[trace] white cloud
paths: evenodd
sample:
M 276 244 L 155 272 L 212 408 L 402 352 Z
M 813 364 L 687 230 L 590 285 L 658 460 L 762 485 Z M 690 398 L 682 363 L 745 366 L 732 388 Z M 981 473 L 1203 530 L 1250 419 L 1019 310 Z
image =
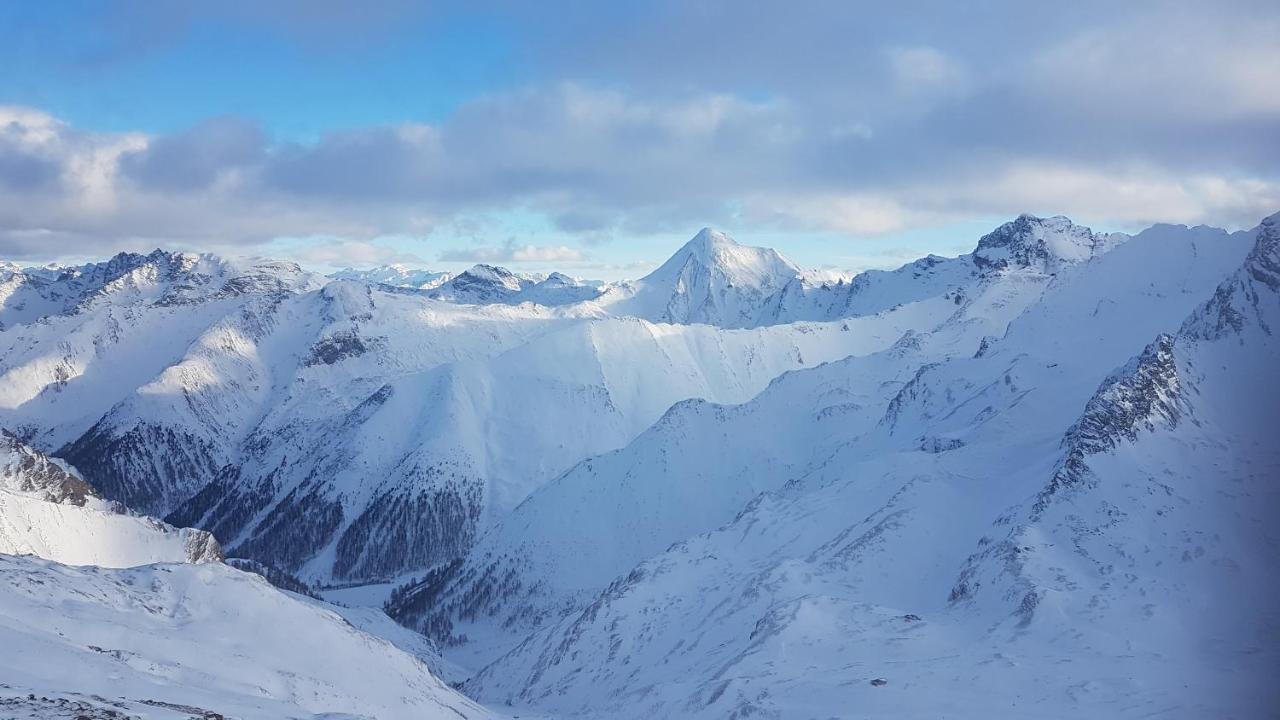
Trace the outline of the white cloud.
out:
M 418 253 L 376 242 L 348 240 L 337 238 L 294 238 L 278 240 L 263 247 L 262 254 L 271 257 L 280 257 L 294 260 L 305 266 L 332 267 L 363 267 L 402 264 L 425 268 L 430 263 Z
M 921 218 L 913 218 L 897 199 L 887 195 L 868 193 L 841 194 L 837 193 L 815 193 L 802 195 L 760 196 L 751 198 L 743 206 L 743 220 L 748 224 L 758 224 L 842 233 L 856 236 L 881 235 L 900 231 L 920 222 Z
M 891 47 L 887 52 L 896 91 L 911 94 L 923 93 L 960 94 L 966 91 L 970 84 L 970 73 L 958 60 L 949 56 L 937 48 L 927 46 Z
M 1150 112 L 1162 113 L 1169 120 L 1221 120 L 1253 115 L 1280 116 L 1280 98 L 1275 79 L 1280 76 L 1280 19 L 1260 14 L 1251 17 L 1228 13 L 1179 12 L 1170 7 L 1114 24 L 1082 30 L 1048 45 L 1027 64 L 1026 89 L 1041 95 L 1053 95 L 1056 102 L 1090 102 L 1102 113 L 1134 113 L 1138 118 Z
M 1060 214 L 1109 227 L 1136 228 L 1158 222 L 1223 225 L 1235 228 L 1253 227 L 1263 217 L 1280 210 L 1280 181 L 1201 174 L 1183 176 L 1151 167 L 1093 167 L 1050 162 L 1016 161 L 974 169 L 966 174 L 924 178 L 879 192 L 760 196 L 750 198 L 742 208 L 741 221 L 748 226 L 766 226 L 843 234 L 855 237 L 875 237 L 928 227 L 937 227 L 985 216 L 1014 216 L 1021 213 Z
M 1014 162 L 987 177 L 975 177 L 948 187 L 919 188 L 914 194 L 924 202 L 952 212 L 975 210 L 1004 215 L 1023 210 L 1059 213 L 1093 221 L 1135 226 L 1158 222 L 1217 224 L 1249 228 L 1280 207 L 1280 182 L 1256 178 L 1232 178 L 1210 174 L 1175 174 L 1152 167 L 1095 167 L 1050 163 Z
M 447 250 L 439 257 L 464 262 L 582 263 L 584 244 L 608 257 L 608 244 L 664 233 L 682 234 L 707 224 L 864 237 L 1026 211 L 1069 214 L 1082 220 L 1129 225 L 1162 221 L 1248 226 L 1280 207 L 1280 94 L 1271 88 L 1280 70 L 1276 20 L 1264 16 L 1243 25 L 1242 13 L 1170 15 L 1161 26 L 1139 13 L 1099 27 L 1071 23 L 1046 40 L 1012 32 L 975 38 L 968 49 L 943 33 L 931 45 L 873 33 L 851 48 L 820 45 L 807 35 L 776 56 L 745 57 L 683 44 L 652 61 L 661 66 L 681 59 L 689 82 L 596 87 L 555 79 L 474 99 L 437 124 L 409 123 L 339 130 L 305 143 L 276 141 L 249 119 L 223 118 L 168 135 L 92 132 L 31 108 L 0 108 L 0 258 L 45 259 L 155 246 L 260 251 L 280 237 L 319 237 L 308 257 L 387 262 L 396 252 L 376 239 L 385 236 L 439 237 L 484 214 L 519 213 L 556 230 L 547 244 L 495 244 L 510 232 L 481 232 L 472 246 Z M 744 65 L 784 81 L 758 92 L 740 73 Z M 656 69 L 630 69 L 637 81 Z M 809 18 L 816 33 L 831 24 Z M 820 74 L 806 62 L 830 62 Z M 724 88 L 752 88 L 749 98 Z
M 586 255 L 580 250 L 563 245 L 557 246 L 516 245 L 513 240 L 500 247 L 481 247 L 446 250 L 440 253 L 439 260 L 449 262 L 502 263 L 555 263 L 559 262 L 574 263 L 586 260 Z

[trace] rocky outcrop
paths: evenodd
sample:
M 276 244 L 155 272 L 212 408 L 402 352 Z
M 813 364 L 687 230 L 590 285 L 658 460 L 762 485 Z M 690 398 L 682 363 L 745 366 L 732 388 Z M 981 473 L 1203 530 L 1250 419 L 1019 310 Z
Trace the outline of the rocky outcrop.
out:
M 981 238 L 972 256 L 974 264 L 981 271 L 988 272 L 1014 268 L 1028 268 L 1047 273 L 1057 272 L 1065 265 L 1088 260 L 1110 249 L 1119 240 L 1116 236 L 1091 232 L 1089 228 L 1077 225 L 1064 217 L 1041 218 L 1024 214 Z
M 88 498 L 97 497 L 95 490 L 67 466 L 26 445 L 15 435 L 4 429 L 0 429 L 0 486 L 19 492 L 35 494 L 49 502 L 84 506 Z
M 210 532 L 191 528 L 177 528 L 153 518 L 136 514 L 121 503 L 104 499 L 69 466 L 49 457 L 29 446 L 7 431 L 0 430 L 0 544 L 6 551 L 40 555 L 61 562 L 83 563 L 87 559 L 110 565 L 150 561 L 218 562 L 224 558 L 222 548 Z
M 1188 407 L 1175 356 L 1175 342 L 1173 336 L 1162 334 L 1122 370 L 1106 380 L 1086 406 L 1081 417 L 1067 432 L 1063 441 L 1064 455 L 1048 484 L 1038 497 L 1034 512 L 1039 513 L 1054 494 L 1084 482 L 1087 476 L 1087 456 L 1112 450 L 1122 442 L 1136 440 L 1140 432 L 1176 426 Z

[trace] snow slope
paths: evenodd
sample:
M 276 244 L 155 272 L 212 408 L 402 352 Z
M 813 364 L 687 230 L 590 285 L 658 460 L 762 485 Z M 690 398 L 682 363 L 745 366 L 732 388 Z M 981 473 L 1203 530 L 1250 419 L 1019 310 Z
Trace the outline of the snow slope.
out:
M 188 528 L 179 529 L 150 518 L 130 513 L 117 503 L 104 500 L 70 468 L 25 445 L 9 433 L 0 430 L 0 553 L 15 555 L 33 555 L 66 564 L 126 567 L 158 562 L 208 562 L 222 559 L 221 548 L 208 532 Z
M 1155 228 L 1091 262 L 1049 276 L 1036 267 L 1001 268 L 960 296 L 942 297 L 954 312 L 884 352 L 787 375 L 750 403 L 734 409 L 689 402 L 672 409 L 661 422 L 622 451 L 587 461 L 537 492 L 478 543 L 466 561 L 404 593 L 391 607 L 397 618 L 447 641 L 462 642 L 454 657 L 475 667 L 490 660 L 533 628 L 589 605 L 593 596 L 646 557 L 688 537 L 729 521 L 752 497 L 814 472 L 870 456 L 909 453 L 931 455 L 965 446 L 974 427 L 991 433 L 992 443 L 1027 442 L 1034 447 L 1061 435 L 1093 387 L 1130 354 L 1134 332 L 1150 336 L 1177 323 L 1246 252 L 1250 238 L 1208 229 Z M 1040 388 L 1041 404 L 1025 403 L 1027 387 Z M 1107 313 L 1099 313 L 1098 297 L 1118 298 Z M 1095 349 L 1084 357 L 1069 345 L 1083 340 Z M 1036 414 L 997 413 L 1002 404 Z
M 479 718 L 492 716 L 436 679 L 422 662 L 384 640 L 361 632 L 323 604 L 276 590 L 260 577 L 219 563 L 146 566 L 124 570 L 68 567 L 40 559 L 0 556 L 0 691 L 0 713 L 7 717 L 111 717 L 109 710 L 141 718 L 200 717 L 277 718 Z
M 886 347 L 921 317 L 948 311 L 946 303 L 928 307 L 838 324 L 725 332 L 702 326 L 658 326 L 640 320 L 612 319 L 578 323 L 550 332 L 488 360 L 447 364 L 428 371 L 391 378 L 339 418 L 315 417 L 285 405 L 262 423 L 270 443 L 252 437 L 231 475 L 220 476 L 171 514 L 172 522 L 211 528 L 234 554 L 245 554 L 322 581 L 388 578 L 448 561 L 465 551 L 474 532 L 521 501 L 530 490 L 584 457 L 623 446 L 674 402 L 693 396 L 743 402 L 777 375 L 791 368 Z M 375 539 L 394 536 L 408 541 L 392 545 Z
M 180 360 L 187 348 L 211 325 L 240 313 L 261 315 L 286 298 L 320 287 L 322 280 L 289 263 L 236 264 L 208 255 L 175 254 L 157 251 L 147 255 L 121 254 L 107 262 L 60 270 L 56 275 L 43 271 L 24 271 L 18 281 L 32 297 L 15 302 L 15 294 L 4 299 L 0 322 L 0 423 L 49 452 L 76 438 L 118 402 Z
M 1270 374 L 1280 350 L 1272 330 L 1280 320 L 1280 228 L 1272 217 L 1252 235 L 1158 227 L 1117 248 L 1071 282 L 1064 277 L 979 356 L 929 364 L 895 394 L 871 432 L 857 434 L 823 462 L 758 497 L 720 528 L 683 540 L 619 575 L 588 604 L 550 621 L 467 683 L 479 698 L 580 717 L 875 716 L 916 717 L 1254 717 L 1267 714 L 1279 699 L 1272 683 L 1280 624 L 1274 605 L 1280 454 L 1273 437 L 1280 405 Z M 1144 333 L 1157 340 L 1127 363 L 1119 349 Z M 617 480 L 602 474 L 595 497 L 609 497 Z M 758 439 L 721 447 L 729 458 Z M 1235 273 L 1248 240 L 1256 243 Z
M 33 718 L 86 717 L 202 718 L 215 717 L 333 717 L 336 711 L 344 717 L 487 717 L 491 716 L 435 679 L 423 661 L 444 665 L 429 642 L 370 609 L 341 609 L 274 589 L 261 577 L 225 566 L 217 543 L 207 531 L 175 528 L 102 499 L 70 467 L 27 446 L 7 432 L 0 432 L 0 648 L 0 716 Z

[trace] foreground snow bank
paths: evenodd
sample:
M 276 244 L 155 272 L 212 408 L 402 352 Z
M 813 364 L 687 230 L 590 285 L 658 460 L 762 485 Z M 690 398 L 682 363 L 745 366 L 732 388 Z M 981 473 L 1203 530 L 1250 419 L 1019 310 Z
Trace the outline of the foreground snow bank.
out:
M 219 563 L 154 565 L 122 570 L 71 567 L 35 558 L 0 556 L 0 715 L 33 717 L 102 716 L 110 709 L 145 718 L 202 717 L 201 712 L 242 718 L 325 717 L 396 718 L 482 718 L 490 715 L 437 680 L 422 662 L 384 640 L 361 632 L 323 604 L 278 591 L 258 576 Z

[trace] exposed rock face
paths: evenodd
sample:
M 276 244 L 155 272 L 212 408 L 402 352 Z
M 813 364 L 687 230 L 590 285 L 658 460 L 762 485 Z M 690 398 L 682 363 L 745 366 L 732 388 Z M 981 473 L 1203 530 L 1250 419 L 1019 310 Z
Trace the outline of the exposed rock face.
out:
M 187 561 L 192 563 L 217 562 L 226 559 L 222 548 L 215 537 L 209 532 L 193 528 L 182 528 L 178 530 L 184 536 L 187 555 Z M 172 526 L 163 526 L 167 528 Z
M 1163 333 L 1127 366 L 1106 381 L 1086 406 L 1080 419 L 1068 431 L 1063 441 L 1064 458 L 1037 502 L 1038 509 L 1055 493 L 1084 481 L 1087 470 L 1087 456 L 1112 450 L 1122 442 L 1136 440 L 1140 432 L 1152 432 L 1158 427 L 1175 427 L 1186 407 L 1185 395 L 1174 354 L 1174 337 Z
M 504 268 L 485 264 L 478 264 L 468 270 L 459 274 L 428 293 L 428 297 L 454 302 L 482 304 L 503 302 L 532 284 Z
M 92 487 L 66 466 L 22 443 L 17 436 L 4 429 L 0 429 L 0 483 L 9 489 L 24 493 L 32 493 L 49 502 L 84 506 L 88 498 L 99 497 Z
M 370 343 L 365 343 L 356 330 L 352 329 L 335 333 L 322 339 L 313 345 L 309 355 L 303 363 L 308 366 L 321 364 L 332 365 L 345 359 L 362 355 L 371 350 Z
M 1057 272 L 1064 265 L 1085 261 L 1110 249 L 1121 237 L 1095 233 L 1088 228 L 1074 224 L 1066 217 L 1040 218 L 1024 214 L 1015 220 L 1005 224 L 981 238 L 973 255 L 974 264 L 983 271 L 999 270 L 1012 267 L 1031 268 L 1047 273 Z
M 173 527 L 150 517 L 135 514 L 119 502 L 104 499 L 70 467 L 32 448 L 7 431 L 0 430 L 0 552 L 33 554 L 64 563 L 121 566 L 151 562 L 215 562 L 223 559 L 222 548 L 212 534 L 203 530 Z
M 1256 244 L 1248 257 L 1242 270 L 1226 280 L 1218 287 L 1213 297 L 1200 312 L 1189 318 L 1181 330 L 1182 334 L 1201 339 L 1211 340 L 1241 333 L 1248 324 L 1255 323 L 1266 333 L 1271 334 L 1279 330 L 1267 316 L 1271 314 L 1275 303 L 1280 296 L 1280 213 L 1264 219 L 1260 227 Z
M 1246 272 L 1256 281 L 1280 293 L 1280 214 L 1268 217 L 1262 221 L 1257 244 L 1246 263 Z
M 426 297 L 443 301 L 464 304 L 502 304 L 515 305 L 528 302 L 546 306 L 563 306 L 592 300 L 600 295 L 599 283 L 582 282 L 556 271 L 545 277 L 520 275 L 502 267 L 486 264 L 478 264 L 467 270 L 442 282 L 425 293 Z

